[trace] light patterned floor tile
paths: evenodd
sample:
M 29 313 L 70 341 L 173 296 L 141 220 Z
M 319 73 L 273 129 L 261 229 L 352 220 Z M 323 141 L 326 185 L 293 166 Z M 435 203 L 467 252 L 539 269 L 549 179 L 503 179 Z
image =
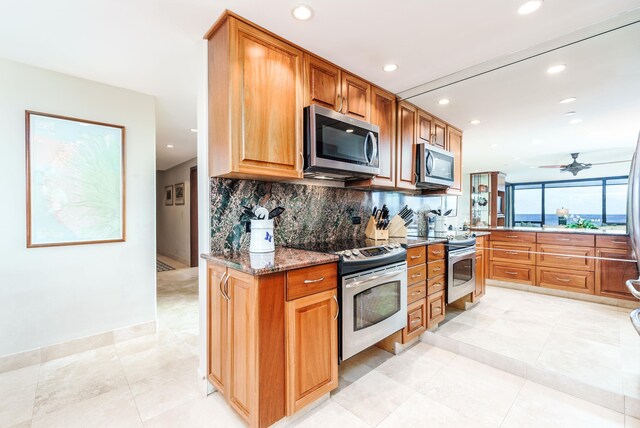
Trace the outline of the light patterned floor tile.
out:
M 39 364 L 11 371 L 0 373 L 0 427 L 8 427 L 29 421 L 32 417 L 35 400 L 36 391 L 39 368 Z

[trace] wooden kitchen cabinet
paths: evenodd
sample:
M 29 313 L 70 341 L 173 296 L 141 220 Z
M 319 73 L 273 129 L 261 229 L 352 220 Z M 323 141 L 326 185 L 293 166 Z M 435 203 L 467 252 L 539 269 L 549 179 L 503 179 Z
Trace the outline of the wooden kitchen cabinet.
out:
M 445 143 L 447 148 L 454 156 L 454 181 L 446 193 L 452 193 L 461 194 L 462 190 L 462 132 L 457 129 L 447 125 L 447 142 Z
M 212 176 L 239 178 L 288 179 L 302 178 L 303 104 L 303 51 L 268 33 L 233 16 L 225 15 L 208 34 L 209 76 L 209 169 Z
M 371 92 L 371 85 L 367 82 L 343 70 L 341 74 L 341 93 L 343 105 L 342 112 L 347 115 L 367 122 L 371 121 L 370 120 Z
M 341 92 L 341 77 L 339 68 L 314 56 L 309 54 L 304 54 L 305 72 L 305 106 L 316 104 L 337 111 L 342 107 Z
M 396 187 L 402 189 L 415 190 L 416 136 L 416 129 L 417 109 L 411 104 L 402 101 L 397 104 L 397 138 L 396 142 L 397 146 L 396 151 Z
M 476 284 L 475 289 L 472 296 L 472 302 L 476 301 L 484 295 L 486 290 L 485 271 L 485 262 L 483 253 L 476 253 Z
M 407 327 L 402 330 L 402 343 L 405 343 L 417 337 L 425 331 L 426 331 L 428 319 L 427 314 L 427 299 L 420 299 L 407 306 Z
M 440 322 L 444 320 L 445 316 L 445 294 L 444 290 L 443 290 L 430 295 L 427 298 L 427 328 L 431 328 L 437 326 Z
M 372 87 L 371 118 L 371 123 L 378 126 L 380 128 L 378 137 L 379 149 L 380 174 L 372 179 L 372 185 L 376 187 L 395 188 L 396 144 L 396 98 L 394 94 L 385 91 L 376 87 Z
M 450 145 L 448 144 L 450 136 L 447 130 L 447 125 L 443 122 L 437 119 L 433 119 L 432 124 L 432 139 L 430 143 L 435 146 L 439 147 L 444 150 L 450 150 Z M 460 131 L 460 141 L 462 135 Z
M 416 129 L 417 144 L 432 144 L 434 131 L 434 119 L 424 111 L 418 109 L 417 114 L 417 131 Z
M 337 298 L 337 281 L 334 281 L 333 289 L 286 302 L 287 371 L 287 414 L 291 415 L 337 387 L 338 383 L 338 332 L 337 321 L 339 310 Z
M 587 271 L 562 269 L 547 267 L 537 267 L 537 277 L 538 285 L 543 287 L 590 294 L 594 294 L 594 273 Z
M 227 382 L 226 359 L 228 317 L 227 316 L 227 301 L 222 291 L 223 283 L 227 273 L 226 268 L 213 264 L 207 264 L 208 278 L 208 298 L 209 328 L 208 359 L 209 373 L 208 377 L 210 381 L 221 394 L 225 395 Z
M 636 300 L 627 288 L 625 284 L 628 279 L 637 279 L 639 276 L 636 263 L 623 261 L 621 260 L 633 260 L 634 258 L 630 248 L 625 249 L 615 248 L 597 248 L 596 253 L 597 258 L 595 272 L 595 293 L 602 296 L 634 300 Z M 616 246 L 622 246 L 623 238 L 612 239 L 606 244 L 611 245 L 611 241 L 617 241 Z

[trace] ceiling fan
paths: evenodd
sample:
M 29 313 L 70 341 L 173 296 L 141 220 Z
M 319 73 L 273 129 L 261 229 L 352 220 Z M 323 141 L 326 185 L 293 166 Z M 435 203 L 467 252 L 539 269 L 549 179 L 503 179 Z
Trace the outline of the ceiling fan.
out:
M 565 165 L 549 165 L 539 166 L 539 168 L 557 168 L 564 172 L 571 172 L 575 177 L 581 171 L 586 169 L 590 169 L 593 165 L 600 165 L 620 163 L 631 162 L 627 160 L 617 161 L 604 162 L 596 163 L 582 163 L 577 161 L 578 153 L 571 153 L 571 157 L 573 158 L 573 162 L 569 164 Z

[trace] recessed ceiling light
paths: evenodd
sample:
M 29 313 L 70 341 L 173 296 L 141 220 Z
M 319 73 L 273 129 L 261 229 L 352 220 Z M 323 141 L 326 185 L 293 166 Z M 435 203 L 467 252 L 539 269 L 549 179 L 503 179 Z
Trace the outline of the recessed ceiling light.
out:
M 480 120 L 476 119 L 473 120 L 472 121 L 471 119 L 470 124 L 475 125 L 477 125 L 481 123 Z
M 531 13 L 539 9 L 541 6 L 543 2 L 542 0 L 531 0 L 524 2 L 518 9 L 518 13 L 522 15 L 530 14 Z
M 297 19 L 302 21 L 310 19 L 312 17 L 313 13 L 312 9 L 309 6 L 305 5 L 298 5 L 292 9 L 292 13 L 293 17 Z
M 528 168 L 533 169 L 538 168 L 535 166 L 531 166 Z
M 578 119 L 574 119 L 570 121 L 570 124 L 577 124 L 582 122 L 582 119 L 576 118 Z
M 518 157 L 515 157 L 514 160 L 519 160 L 522 158 Z
M 165 146 L 168 148 L 174 148 L 174 145 L 169 144 Z
M 446 105 L 450 103 L 450 100 L 447 98 L 443 98 L 438 101 L 438 104 L 442 105 Z
M 576 100 L 576 98 L 574 97 L 571 97 L 567 98 L 560 100 L 560 103 L 564 104 L 569 103 L 570 103 Z
M 561 64 L 557 64 L 559 65 L 555 65 L 551 66 L 546 70 L 548 74 L 556 74 L 561 72 L 565 70 L 566 66 L 567 65 Z
M 348 129 L 344 132 L 351 133 L 355 132 L 354 131 L 353 129 Z
M 571 116 L 576 114 L 576 112 L 574 111 L 568 111 L 570 112 L 566 112 L 565 115 L 567 116 Z
M 391 72 L 397 70 L 398 67 L 397 64 L 386 64 L 385 66 L 384 64 L 383 70 L 386 72 Z
M 498 144 L 496 143 L 492 144 L 489 146 L 492 148 L 498 147 Z
M 194 133 L 196 133 L 199 131 L 197 129 L 193 128 L 191 128 L 190 131 Z

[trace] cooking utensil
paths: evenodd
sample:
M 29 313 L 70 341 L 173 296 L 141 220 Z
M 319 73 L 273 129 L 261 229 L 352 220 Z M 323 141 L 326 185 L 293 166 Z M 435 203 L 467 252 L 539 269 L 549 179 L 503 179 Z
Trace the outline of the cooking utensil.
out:
M 412 223 L 413 221 L 413 219 L 411 219 L 406 222 L 405 223 L 405 227 L 406 227 Z
M 372 212 L 372 216 L 375 217 L 377 212 L 377 206 L 374 206 Z
M 268 217 L 268 219 L 272 219 L 279 216 L 280 215 L 284 212 L 285 208 L 278 206 L 269 212 Z
M 251 219 L 257 219 L 257 217 L 253 210 L 245 206 L 242 207 L 244 208 L 243 213 L 246 215 Z
M 269 214 L 269 212 L 266 208 L 262 207 L 257 207 L 254 212 L 258 220 L 263 220 L 267 218 Z
M 444 213 L 443 216 L 448 216 L 453 210 L 454 209 L 450 209 Z

